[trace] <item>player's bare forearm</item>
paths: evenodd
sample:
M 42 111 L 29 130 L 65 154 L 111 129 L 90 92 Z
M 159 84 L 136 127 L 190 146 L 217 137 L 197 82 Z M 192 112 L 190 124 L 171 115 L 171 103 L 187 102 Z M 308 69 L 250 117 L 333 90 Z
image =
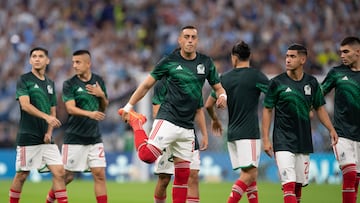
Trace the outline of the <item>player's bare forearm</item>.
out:
M 220 121 L 219 120 L 215 110 L 214 107 L 216 100 L 211 96 L 209 96 L 205 104 L 205 107 L 209 115 L 212 120 L 211 122 L 212 132 L 213 132 L 215 136 L 221 136 L 222 134 L 222 126 Z
M 333 145 L 337 144 L 338 138 L 338 136 L 335 129 L 325 108 L 324 105 L 316 109 L 316 110 L 318 117 L 320 121 L 328 130 L 330 134 L 332 141 L 332 145 Z
M 264 108 L 263 110 L 262 125 L 262 134 L 263 146 L 264 150 L 268 156 L 272 157 L 273 156 L 273 152 L 272 145 L 270 139 L 269 133 L 271 120 L 272 116 L 272 109 L 268 108 Z
M 156 80 L 150 75 L 148 75 L 146 79 L 141 83 L 135 91 L 130 98 L 128 103 L 132 105 L 134 105 L 143 98 L 150 89 L 155 84 Z
M 208 136 L 206 126 L 205 116 L 204 112 L 202 108 L 198 108 L 195 115 L 195 120 L 200 129 L 202 136 L 202 143 L 201 150 L 203 150 L 207 149 L 208 145 Z

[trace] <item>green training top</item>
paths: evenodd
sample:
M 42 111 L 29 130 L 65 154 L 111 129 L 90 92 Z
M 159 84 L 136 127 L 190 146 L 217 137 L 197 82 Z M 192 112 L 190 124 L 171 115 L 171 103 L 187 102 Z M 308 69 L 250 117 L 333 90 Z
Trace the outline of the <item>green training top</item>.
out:
M 203 106 L 202 88 L 205 81 L 207 79 L 210 85 L 214 85 L 220 82 L 214 63 L 208 56 L 198 53 L 194 60 L 186 60 L 180 55 L 180 51 L 178 50 L 161 60 L 155 67 L 151 74 L 154 79 L 159 80 L 164 77 L 166 77 L 167 83 L 167 93 L 163 102 L 160 107 L 157 118 L 166 120 L 178 126 L 189 129 L 194 129 L 194 117 L 197 109 Z
M 28 72 L 30 73 L 23 74 L 17 82 L 16 93 L 16 99 L 18 100 L 20 96 L 29 96 L 30 102 L 34 107 L 43 112 L 50 115 L 51 107 L 56 106 L 57 103 L 54 82 L 45 75 L 45 80 L 41 80 L 35 76 L 32 72 Z M 16 142 L 18 146 L 28 146 L 33 145 L 44 144 L 44 136 L 48 129 L 48 124 L 44 119 L 33 116 L 24 111 L 20 108 L 21 115 L 20 119 Z
M 299 81 L 295 81 L 288 77 L 287 73 L 285 72 L 272 79 L 270 82 L 268 90 L 264 100 L 264 106 L 267 108 L 275 108 L 275 117 L 273 135 L 273 145 L 274 151 L 289 151 L 293 153 L 312 153 L 313 151 L 311 128 L 309 113 L 312 108 L 316 109 L 325 104 L 324 96 L 321 91 L 320 86 L 315 77 L 304 73 L 303 78 Z
M 360 142 L 360 71 L 352 71 L 349 66 L 344 65 L 340 65 L 330 70 L 322 83 L 322 89 L 325 95 L 335 88 L 334 120 L 333 119 L 334 126 L 337 132 L 338 136 L 346 138 L 355 141 Z
M 63 93 L 62 98 L 64 102 L 74 100 L 78 108 L 89 111 L 98 111 L 100 106 L 100 98 L 93 95 L 87 93 L 85 85 L 90 84 L 95 86 L 97 81 L 104 92 L 107 98 L 107 94 L 105 84 L 102 78 L 92 72 L 92 76 L 90 80 L 86 82 L 81 81 L 76 75 L 71 78 L 63 83 Z M 80 116 L 69 115 L 67 123 L 66 128 L 64 139 L 64 144 L 79 144 L 83 145 L 94 144 L 102 142 L 101 135 L 99 128 L 99 122 L 88 117 Z
M 262 92 L 266 93 L 269 80 L 263 73 L 253 68 L 235 68 L 220 76 L 221 82 L 227 94 L 227 102 L 229 119 L 227 136 L 229 141 L 233 141 L 243 139 L 260 139 L 260 135 L 258 115 L 258 105 L 260 93 Z M 215 94 L 213 91 L 212 96 L 216 98 Z

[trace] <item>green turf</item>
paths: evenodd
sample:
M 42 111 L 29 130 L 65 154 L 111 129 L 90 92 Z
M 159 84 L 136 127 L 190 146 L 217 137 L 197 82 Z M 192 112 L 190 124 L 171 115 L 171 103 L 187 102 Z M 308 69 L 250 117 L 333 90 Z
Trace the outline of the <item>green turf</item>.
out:
M 149 203 L 154 201 L 152 199 L 155 182 L 139 183 L 123 183 L 107 182 L 108 192 L 108 203 Z M 321 185 L 311 184 L 303 189 L 303 194 L 302 203 L 315 203 L 319 202 L 324 203 L 337 203 L 341 202 L 341 185 Z M 206 183 L 202 182 L 200 188 L 201 202 L 206 203 L 219 203 L 226 202 L 232 183 L 228 182 L 222 183 Z M 93 183 L 89 181 L 76 180 L 67 187 L 70 203 L 96 203 L 93 190 Z M 21 203 L 40 203 L 45 202 L 45 197 L 51 183 L 48 180 L 43 182 L 37 183 L 26 182 L 23 189 Z M 282 193 L 279 183 L 269 183 L 259 182 L 259 202 L 270 203 L 279 203 L 283 202 L 282 197 Z M 12 181 L 0 181 L 0 203 L 4 203 L 8 202 L 8 192 L 11 182 Z M 168 203 L 171 202 L 171 189 L 169 186 L 168 191 Z M 244 198 L 239 202 L 246 203 L 248 199 Z

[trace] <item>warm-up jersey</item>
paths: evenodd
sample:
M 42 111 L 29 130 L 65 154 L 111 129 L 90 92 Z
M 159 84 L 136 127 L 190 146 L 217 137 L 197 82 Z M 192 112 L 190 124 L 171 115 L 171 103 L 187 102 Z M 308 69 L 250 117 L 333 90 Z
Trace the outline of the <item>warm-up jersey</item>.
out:
M 235 68 L 220 76 L 221 83 L 227 94 L 227 102 L 229 118 L 227 135 L 228 141 L 233 141 L 243 139 L 260 139 L 260 135 L 258 115 L 258 105 L 260 93 L 262 92 L 266 93 L 269 81 L 267 77 L 261 72 L 253 68 Z M 215 92 L 212 92 L 212 96 L 216 98 Z
M 152 104 L 155 105 L 161 105 L 163 102 L 165 98 L 166 92 L 167 94 L 167 90 L 166 79 L 164 78 L 160 80 L 156 82 L 156 83 L 154 86 L 154 93 L 152 99 Z M 198 150 L 199 148 L 199 142 L 198 142 L 196 134 L 195 135 L 195 143 L 194 150 Z
M 287 73 L 282 73 L 270 81 L 269 88 L 264 100 L 264 106 L 267 108 L 275 108 L 275 115 L 273 135 L 273 145 L 274 151 L 289 151 L 293 153 L 312 153 L 313 151 L 311 129 L 309 113 L 312 108 L 316 109 L 325 104 L 324 96 L 321 91 L 320 86 L 315 77 L 312 76 L 305 73 L 303 77 L 300 81 L 295 81 L 288 77 Z
M 56 95 L 55 91 L 54 82 L 45 76 L 45 80 L 41 80 L 35 76 L 32 72 L 28 72 L 30 73 L 23 74 L 17 82 L 16 93 L 16 99 L 18 100 L 20 96 L 29 96 L 30 102 L 34 107 L 43 112 L 49 115 L 51 111 L 51 107 L 56 106 Z M 26 112 L 20 108 L 21 116 L 17 137 L 17 142 L 16 140 L 18 146 L 27 146 L 31 145 L 44 144 L 44 136 L 48 129 L 48 125 L 45 120 L 31 115 Z
M 202 54 L 198 53 L 194 60 L 186 60 L 182 58 L 179 51 L 175 51 L 168 56 L 162 59 L 155 67 L 151 74 L 156 80 L 159 80 L 166 76 L 167 86 L 167 93 L 163 102 L 160 107 L 157 118 L 166 120 L 174 124 L 184 128 L 190 129 L 194 129 L 194 117 L 197 109 L 203 105 L 202 88 L 206 78 L 211 86 L 220 82 L 214 63 L 210 58 Z
M 322 90 L 325 95 L 335 88 L 335 95 L 334 116 L 333 123 L 338 135 L 345 138 L 359 142 L 360 140 L 360 71 L 352 71 L 349 66 L 344 65 L 340 65 L 330 70 L 322 83 Z
M 95 85 L 97 81 L 104 92 L 106 97 L 107 97 L 106 87 L 102 78 L 96 74 L 92 74 L 92 76 L 90 80 L 86 82 L 81 81 L 76 75 L 71 78 L 63 83 L 63 93 L 62 98 L 65 103 L 71 100 L 75 100 L 76 106 L 84 110 L 93 111 L 98 111 L 100 106 L 100 98 L 97 97 L 88 93 L 85 86 L 88 84 Z M 94 144 L 102 142 L 98 121 L 92 119 L 88 117 L 83 116 L 79 116 L 69 115 L 66 128 L 64 139 L 64 144 L 79 144 L 83 145 Z

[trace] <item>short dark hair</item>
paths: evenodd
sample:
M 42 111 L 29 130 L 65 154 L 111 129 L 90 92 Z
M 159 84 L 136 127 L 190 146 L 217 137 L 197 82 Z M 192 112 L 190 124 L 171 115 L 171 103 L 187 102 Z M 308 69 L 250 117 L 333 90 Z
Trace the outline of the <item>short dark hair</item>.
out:
M 195 26 L 191 25 L 187 25 L 183 27 L 182 26 L 181 31 L 182 31 L 186 29 L 197 29 Z
M 43 51 L 47 57 L 48 55 L 48 50 L 44 48 L 40 47 L 36 47 L 34 48 L 30 51 L 29 56 L 31 56 L 34 51 Z
M 306 47 L 300 44 L 295 44 L 297 43 L 290 45 L 288 48 L 288 50 L 296 50 L 299 54 L 303 54 L 307 56 L 307 51 Z
M 86 54 L 90 56 L 91 59 L 91 55 L 89 51 L 87 50 L 78 50 L 74 52 L 73 51 L 73 56 L 76 56 Z
M 360 45 L 360 39 L 357 37 L 353 36 L 349 36 L 345 38 L 344 38 L 341 43 L 340 45 L 342 46 L 349 45 Z
M 250 56 L 251 52 L 249 45 L 243 41 L 240 42 L 235 44 L 232 49 L 231 54 L 238 57 L 240 60 L 245 61 L 243 60 L 248 60 Z

